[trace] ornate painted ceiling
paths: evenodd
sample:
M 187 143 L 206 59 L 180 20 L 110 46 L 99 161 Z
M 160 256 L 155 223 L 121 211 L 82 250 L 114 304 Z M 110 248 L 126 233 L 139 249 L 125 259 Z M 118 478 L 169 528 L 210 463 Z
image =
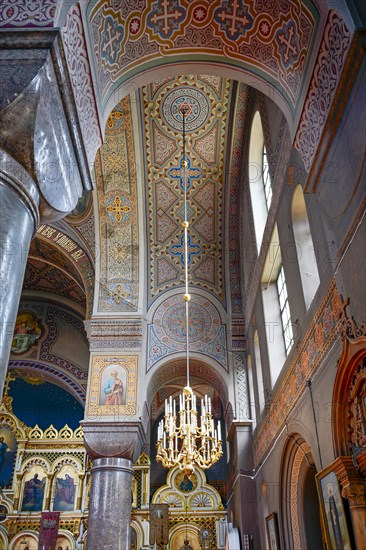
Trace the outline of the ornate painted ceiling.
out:
M 94 292 L 94 272 L 93 265 L 87 253 L 69 236 L 54 227 L 42 224 L 38 229 L 35 237 L 31 243 L 24 281 L 24 289 L 45 293 L 51 302 L 50 294 L 56 295 L 67 298 L 75 303 L 79 312 L 87 318 L 91 314 Z
M 28 260 L 23 286 L 24 290 L 38 291 L 55 294 L 71 299 L 79 305 L 85 310 L 86 302 L 85 293 L 82 286 L 72 277 L 69 274 L 59 267 L 32 257 L 31 255 Z
M 106 103 L 117 86 L 135 75 L 153 68 L 158 58 L 164 57 L 169 65 L 194 61 L 197 55 L 206 55 L 207 63 L 226 62 L 227 66 L 237 67 L 270 82 L 278 81 L 280 92 L 290 104 L 294 105 L 298 97 L 304 72 L 319 16 L 316 7 L 309 1 L 294 0 L 290 3 L 282 0 L 251 0 L 247 2 L 240 0 L 183 0 L 179 2 L 160 0 L 100 0 L 89 4 L 87 10 L 89 27 L 102 104 Z
M 181 105 L 188 107 L 186 123 L 186 153 L 188 165 L 187 191 L 189 230 L 189 266 L 192 286 L 210 291 L 224 304 L 225 300 L 224 251 L 222 226 L 225 182 L 225 159 L 229 142 L 227 138 L 229 112 L 232 100 L 232 82 L 214 76 L 201 75 L 168 79 L 143 88 L 140 95 L 141 109 L 144 114 L 143 131 L 146 136 L 144 158 L 148 220 L 148 304 L 164 291 L 181 286 L 184 280 L 184 247 L 181 223 L 184 219 L 182 167 L 182 122 Z
M 137 191 L 135 149 L 130 104 L 130 98 L 126 98 L 117 105 L 108 118 L 105 135 L 105 142 L 96 155 L 95 170 L 98 194 L 100 237 L 100 268 L 98 310 L 113 312 L 128 311 L 132 312 L 137 310 L 138 297 L 138 256 L 139 252 L 138 237 L 137 208 Z

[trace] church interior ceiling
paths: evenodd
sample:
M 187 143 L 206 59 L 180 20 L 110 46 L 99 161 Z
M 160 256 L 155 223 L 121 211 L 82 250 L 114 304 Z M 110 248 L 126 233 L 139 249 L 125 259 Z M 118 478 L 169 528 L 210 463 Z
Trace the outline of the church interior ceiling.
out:
M 198 51 L 207 56 L 207 63 L 214 62 L 220 57 L 226 57 L 228 65 L 244 67 L 254 74 L 280 83 L 281 93 L 292 106 L 296 105 L 301 89 L 302 81 L 320 15 L 312 2 L 291 1 L 290 10 L 287 2 L 267 0 L 245 3 L 241 0 L 234 5 L 228 1 L 221 2 L 211 1 L 191 2 L 184 0 L 178 3 L 167 3 L 160 0 L 147 2 L 143 0 L 123 2 L 116 0 L 107 2 L 101 0 L 88 5 L 87 14 L 101 101 L 105 105 L 121 81 L 133 78 L 136 68 L 143 62 L 147 70 L 154 66 L 155 59 L 165 57 L 167 64 L 181 63 L 194 60 Z
M 149 304 L 164 291 L 183 285 L 183 246 L 181 224 L 184 219 L 183 203 L 182 130 L 182 105 L 187 106 L 186 145 L 188 168 L 187 196 L 188 200 L 188 220 L 190 224 L 189 247 L 189 266 L 192 284 L 196 288 L 202 288 L 214 294 L 221 302 L 225 303 L 224 255 L 222 222 L 225 186 L 225 160 L 230 109 L 232 97 L 232 81 L 214 76 L 200 75 L 167 79 L 143 88 L 141 92 L 141 109 L 144 114 L 145 154 L 145 169 L 147 186 L 148 232 L 148 253 L 149 277 L 148 300 Z
M 85 312 L 86 304 L 85 292 L 82 284 L 76 271 L 70 262 L 65 262 L 63 267 L 54 263 L 49 259 L 45 261 L 33 256 L 30 250 L 30 255 L 27 264 L 23 286 L 23 290 L 37 291 L 54 294 L 68 298 L 80 306 Z
M 39 227 L 30 247 L 28 264 L 26 270 L 26 279 L 28 286 L 34 284 L 37 290 L 67 297 L 79 306 L 78 310 L 86 317 L 91 316 L 94 294 L 94 263 L 89 254 L 89 249 L 75 240 L 73 230 L 68 230 L 68 224 L 64 223 L 62 229 L 45 225 Z M 56 270 L 61 272 L 56 274 Z
M 139 255 L 137 206 L 137 187 L 136 166 L 131 113 L 131 99 L 127 97 L 118 104 L 109 116 L 106 127 L 105 140 L 96 157 L 95 168 L 96 182 L 98 193 L 99 221 L 100 231 L 100 272 L 98 309 L 104 311 L 128 311 L 132 312 L 137 310 L 138 294 L 138 265 Z

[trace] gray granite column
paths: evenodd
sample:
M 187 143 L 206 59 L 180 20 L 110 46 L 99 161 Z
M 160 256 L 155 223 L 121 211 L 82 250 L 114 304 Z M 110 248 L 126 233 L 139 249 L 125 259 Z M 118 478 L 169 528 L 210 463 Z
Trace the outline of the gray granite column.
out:
M 87 550 L 128 550 L 130 546 L 130 529 L 132 498 L 132 462 L 139 456 L 145 436 L 141 422 L 83 421 L 84 441 L 89 457 L 93 460 L 91 474 L 92 478 L 91 491 L 89 501 L 89 510 L 87 540 Z
M 30 241 L 39 221 L 38 205 L 39 197 L 37 188 L 33 180 L 21 166 L 2 151 L 0 151 L 0 312 L 1 316 L 0 327 L 0 396 L 2 395 L 10 353 L 15 322 L 19 304 Z
M 130 546 L 131 495 L 132 489 L 132 461 L 122 458 L 101 458 L 93 461 L 91 473 L 92 477 L 92 484 L 89 502 L 89 511 L 87 541 L 88 550 L 127 550 Z

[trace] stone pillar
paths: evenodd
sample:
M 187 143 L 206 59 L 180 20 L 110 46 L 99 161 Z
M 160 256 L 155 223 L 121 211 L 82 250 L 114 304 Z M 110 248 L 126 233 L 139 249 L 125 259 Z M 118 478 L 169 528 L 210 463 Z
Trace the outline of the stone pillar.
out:
M 256 505 L 256 483 L 254 478 L 252 448 L 252 425 L 251 421 L 240 421 L 234 420 L 231 425 L 227 438 L 230 450 L 230 460 L 228 466 L 227 497 L 228 495 L 228 516 L 232 522 L 234 528 L 238 528 L 241 535 L 248 534 L 253 535 L 253 541 L 259 541 Z M 260 547 L 255 543 L 255 549 Z
M 83 425 L 85 446 L 90 457 L 93 461 L 91 472 L 92 479 L 89 506 L 87 545 L 88 550 L 127 550 L 130 546 L 130 530 L 132 499 L 132 459 L 140 454 L 144 438 L 144 434 L 141 422 L 99 422 L 83 421 Z
M 47 223 L 60 219 L 73 210 L 83 192 L 93 188 L 72 87 L 61 42 L 60 29 L 24 30 L 0 29 L 0 60 L 2 77 L 0 91 L 0 312 L 1 316 L 0 331 L 0 391 L 2 395 L 10 352 L 14 326 L 20 298 L 30 241 L 40 221 Z
M 123 550 L 130 547 L 131 494 L 132 490 L 132 461 L 124 458 L 102 458 L 94 460 L 91 472 L 92 482 L 89 504 L 88 533 L 88 550 L 98 550 L 102 548 L 106 550 Z
M 352 457 L 349 456 L 345 457 L 339 457 L 333 464 L 333 469 L 342 487 L 341 493 L 343 498 L 347 499 L 349 504 L 356 547 L 359 550 L 365 548 L 366 532 L 366 482 L 365 478 L 360 476 L 353 463 Z
M 2 396 L 7 370 L 7 366 L 10 354 L 15 322 L 18 309 L 30 242 L 39 221 L 39 214 L 38 210 L 39 196 L 35 182 L 17 162 L 4 152 L 0 150 L 0 309 L 1 313 L 0 334 L 0 391 Z

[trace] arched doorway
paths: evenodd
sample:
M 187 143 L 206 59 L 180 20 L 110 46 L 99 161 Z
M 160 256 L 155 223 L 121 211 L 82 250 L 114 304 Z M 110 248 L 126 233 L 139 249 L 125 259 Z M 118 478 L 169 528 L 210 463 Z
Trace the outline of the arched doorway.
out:
M 320 511 L 315 476 L 317 472 L 310 447 L 299 434 L 292 434 L 285 449 L 282 467 L 282 499 L 283 533 L 286 548 L 290 548 L 294 550 L 323 550 L 323 543 L 321 529 Z

